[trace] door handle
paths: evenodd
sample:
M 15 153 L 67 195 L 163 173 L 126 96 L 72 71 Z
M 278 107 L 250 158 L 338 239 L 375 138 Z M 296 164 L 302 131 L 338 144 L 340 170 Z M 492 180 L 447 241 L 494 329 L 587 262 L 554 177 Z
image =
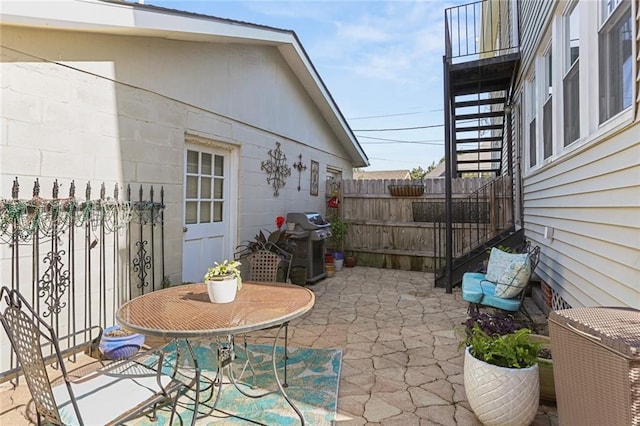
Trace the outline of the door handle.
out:
M 189 229 L 185 226 L 183 226 L 183 233 L 186 233 L 188 230 Z

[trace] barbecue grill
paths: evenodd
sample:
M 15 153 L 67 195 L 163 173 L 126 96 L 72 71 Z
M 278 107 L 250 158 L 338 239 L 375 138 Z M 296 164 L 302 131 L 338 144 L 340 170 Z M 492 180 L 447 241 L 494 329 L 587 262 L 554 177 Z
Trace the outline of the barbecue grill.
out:
M 324 267 L 324 250 L 325 240 L 332 236 L 330 224 L 324 220 L 320 214 L 316 212 L 292 212 L 287 214 L 287 222 L 295 223 L 294 229 L 285 231 L 295 243 L 292 267 L 302 267 L 306 268 L 306 283 L 313 283 L 327 276 Z

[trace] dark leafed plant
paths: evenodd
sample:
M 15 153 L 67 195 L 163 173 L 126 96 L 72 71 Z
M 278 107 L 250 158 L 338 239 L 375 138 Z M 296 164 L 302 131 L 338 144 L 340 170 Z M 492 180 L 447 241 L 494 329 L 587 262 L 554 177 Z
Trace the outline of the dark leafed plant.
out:
M 510 333 L 512 333 L 521 328 L 514 320 L 513 316 L 505 313 L 497 313 L 491 314 L 475 310 L 470 311 L 470 316 L 464 323 L 467 335 L 471 332 L 475 324 L 477 323 L 481 330 L 490 336 L 495 335 L 504 335 Z

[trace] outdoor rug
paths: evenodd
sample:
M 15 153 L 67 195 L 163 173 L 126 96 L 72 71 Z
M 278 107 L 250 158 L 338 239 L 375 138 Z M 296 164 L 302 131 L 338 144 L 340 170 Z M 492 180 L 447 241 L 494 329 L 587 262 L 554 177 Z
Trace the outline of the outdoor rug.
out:
M 300 425 L 300 419 L 278 390 L 273 374 L 271 345 L 249 344 L 247 349 L 251 352 L 256 374 L 255 389 L 247 385 L 241 385 L 241 389 L 253 395 L 272 390 L 276 392 L 260 398 L 250 398 L 241 394 L 226 378 L 215 410 L 210 409 L 215 398 L 199 405 L 197 425 L 245 425 L 250 424 L 279 425 Z M 306 424 L 315 425 L 330 425 L 335 419 L 343 349 L 335 348 L 321 349 L 288 347 L 287 378 L 288 386 L 285 390 L 288 396 L 303 414 Z M 204 376 L 215 378 L 216 344 L 209 345 L 203 344 L 196 349 L 196 357 Z M 191 391 L 181 397 L 174 424 L 187 425 L 191 423 L 193 412 L 193 398 L 196 393 Z M 169 423 L 171 409 L 163 408 L 159 413 L 157 421 L 152 423 L 148 418 L 140 418 L 130 425 L 165 425 Z M 246 358 L 243 346 L 237 345 L 234 371 L 237 376 Z M 276 355 L 279 378 L 283 382 L 283 346 L 277 346 Z M 253 383 L 246 371 L 240 382 Z M 211 395 L 211 391 L 204 391 L 200 398 L 201 402 Z M 203 389 L 211 384 L 204 379 Z

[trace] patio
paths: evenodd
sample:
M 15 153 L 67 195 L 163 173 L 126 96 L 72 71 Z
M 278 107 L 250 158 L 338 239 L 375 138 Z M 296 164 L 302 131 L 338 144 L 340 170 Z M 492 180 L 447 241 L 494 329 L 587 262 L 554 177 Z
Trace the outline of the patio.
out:
M 309 314 L 291 323 L 289 346 L 308 347 L 343 347 L 344 353 L 339 391 L 337 423 L 344 425 L 378 424 L 383 425 L 480 425 L 466 402 L 462 377 L 463 355 L 458 349 L 458 331 L 466 315 L 466 302 L 462 301 L 460 289 L 454 288 L 453 294 L 446 294 L 444 289 L 433 287 L 433 274 L 429 273 L 362 267 L 344 268 L 332 278 L 323 280 L 310 287 L 316 295 L 316 305 Z M 23 381 L 17 390 L 6 383 L 0 386 L 0 424 L 26 425 L 33 416 L 26 387 Z M 558 425 L 555 407 L 541 404 L 534 425 Z M 545 317 L 528 298 L 528 308 L 538 324 L 544 324 L 541 331 L 546 332 Z

